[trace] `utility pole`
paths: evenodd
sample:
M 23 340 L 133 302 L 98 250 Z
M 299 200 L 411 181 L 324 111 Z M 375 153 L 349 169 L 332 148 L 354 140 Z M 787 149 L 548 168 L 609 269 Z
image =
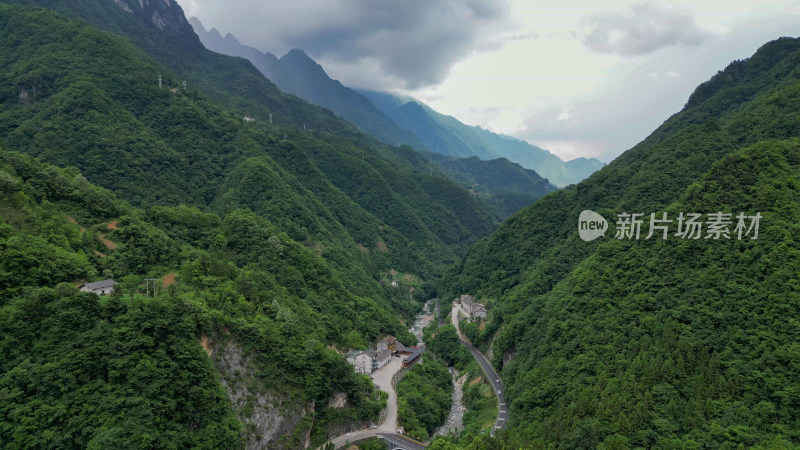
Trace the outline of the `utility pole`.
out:
M 152 293 L 152 297 L 156 297 L 157 293 L 157 279 L 145 279 L 146 287 L 146 296 L 150 297 L 151 291 Z

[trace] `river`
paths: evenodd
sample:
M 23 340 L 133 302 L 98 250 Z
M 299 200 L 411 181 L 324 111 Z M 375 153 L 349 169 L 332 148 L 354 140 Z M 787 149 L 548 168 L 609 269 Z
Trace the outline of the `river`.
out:
M 431 310 L 431 306 L 437 299 L 431 299 L 425 303 L 421 312 L 417 315 L 413 326 L 408 330 L 416 336 L 418 345 L 420 346 L 424 346 L 423 339 L 423 329 L 429 325 L 433 321 L 434 317 L 433 313 Z
M 459 377 L 458 371 L 451 367 L 448 369 L 451 374 L 453 384 L 452 403 L 450 412 L 444 424 L 434 432 L 434 436 L 456 433 L 463 429 L 463 418 L 466 408 L 463 404 L 463 386 L 466 381 L 468 373 Z
M 467 377 L 467 373 L 459 377 L 458 371 L 451 367 L 447 369 L 451 373 L 453 388 L 451 409 L 444 424 L 435 431 L 434 436 L 440 435 L 444 435 L 460 431 L 463 427 L 463 415 L 466 409 L 463 403 L 463 386 Z M 432 299 L 426 302 L 421 312 L 416 317 L 415 323 L 410 330 L 417 338 L 418 345 L 423 346 L 423 329 L 432 323 L 435 317 L 431 306 L 436 303 L 439 299 Z

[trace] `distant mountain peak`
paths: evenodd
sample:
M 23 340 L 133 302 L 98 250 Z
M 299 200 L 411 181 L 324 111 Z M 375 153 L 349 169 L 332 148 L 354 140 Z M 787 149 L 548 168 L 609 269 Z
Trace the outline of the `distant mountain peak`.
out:
M 289 51 L 279 59 L 283 64 L 291 64 L 300 66 L 304 70 L 310 70 L 314 72 L 314 76 L 323 76 L 328 77 L 324 70 L 325 69 L 309 56 L 306 52 L 301 49 L 294 48 Z
M 283 56 L 286 57 L 302 57 L 308 60 L 312 61 L 316 63 L 313 59 L 309 57 L 307 53 L 303 50 L 298 48 L 294 48 L 290 50 Z

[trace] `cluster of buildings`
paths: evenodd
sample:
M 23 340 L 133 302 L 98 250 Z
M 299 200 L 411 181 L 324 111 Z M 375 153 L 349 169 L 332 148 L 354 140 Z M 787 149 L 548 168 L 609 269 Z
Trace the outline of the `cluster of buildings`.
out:
M 378 370 L 387 364 L 391 356 L 391 352 L 387 350 L 375 351 L 377 350 L 368 349 L 370 350 L 354 350 L 347 353 L 347 359 L 350 364 L 353 365 L 357 373 L 364 374 L 370 374 Z
M 460 296 L 460 298 L 456 299 L 456 302 L 461 304 L 463 309 L 469 316 L 471 320 L 476 320 L 485 319 L 487 316 L 487 311 L 485 305 L 475 302 L 474 296 L 465 294 Z
M 421 359 L 422 349 L 418 347 L 406 347 L 393 336 L 388 336 L 378 342 L 375 349 L 361 350 L 354 350 L 347 353 L 347 361 L 352 365 L 357 373 L 366 374 L 371 374 L 385 366 L 390 360 L 393 355 L 405 355 L 403 362 L 403 367 L 408 368 Z

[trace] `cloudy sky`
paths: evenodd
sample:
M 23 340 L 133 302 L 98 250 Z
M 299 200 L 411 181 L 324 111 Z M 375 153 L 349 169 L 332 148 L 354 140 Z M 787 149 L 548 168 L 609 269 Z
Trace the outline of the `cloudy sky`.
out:
M 453 115 L 461 121 L 527 140 L 567 159 L 583 156 L 609 161 L 638 142 L 681 108 L 695 87 L 734 60 L 747 58 L 761 45 L 780 36 L 800 36 L 800 1 L 666 1 L 416 0 L 178 0 L 188 17 L 197 16 L 206 27 L 233 34 L 243 43 L 280 56 L 292 48 L 301 48 L 322 65 L 330 75 L 348 86 L 391 91 L 414 96 L 442 113 Z

